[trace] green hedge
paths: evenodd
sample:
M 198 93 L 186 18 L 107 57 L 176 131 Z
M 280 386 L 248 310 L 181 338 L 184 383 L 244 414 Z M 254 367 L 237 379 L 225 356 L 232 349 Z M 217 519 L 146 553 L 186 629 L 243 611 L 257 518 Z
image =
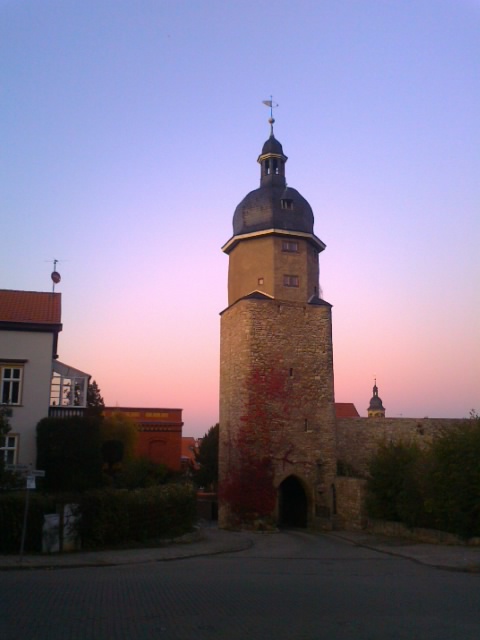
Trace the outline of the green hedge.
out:
M 101 490 L 66 496 L 54 496 L 31 493 L 25 549 L 25 553 L 41 551 L 43 519 L 44 515 L 56 512 L 56 507 L 60 502 L 78 504 L 81 515 L 78 526 L 83 549 L 95 549 L 144 542 L 157 539 L 178 536 L 191 530 L 194 525 L 196 517 L 196 497 L 193 489 L 185 485 L 173 484 L 133 491 L 119 490 Z M 25 501 L 25 492 L 0 495 L 0 553 L 19 553 Z
M 144 542 L 164 537 L 170 537 L 182 534 L 192 529 L 196 516 L 196 494 L 189 486 L 173 484 L 132 491 L 112 490 L 89 492 L 80 496 L 79 503 L 82 516 L 79 528 L 83 548 L 93 549 L 114 546 L 134 542 Z
M 26 498 L 25 491 L 0 494 L 0 553 L 19 553 L 20 547 Z M 30 492 L 28 518 L 24 548 L 25 552 L 40 552 L 42 545 L 42 530 L 45 514 L 55 513 L 55 498 Z

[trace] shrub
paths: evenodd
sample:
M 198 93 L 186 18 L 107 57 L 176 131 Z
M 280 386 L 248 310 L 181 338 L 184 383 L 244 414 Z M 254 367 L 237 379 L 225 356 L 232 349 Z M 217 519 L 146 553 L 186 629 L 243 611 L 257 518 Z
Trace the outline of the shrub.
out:
M 82 540 L 82 547 L 88 549 L 102 548 L 151 541 L 183 534 L 191 530 L 196 520 L 196 495 L 192 489 L 184 485 L 166 485 L 143 490 L 129 491 L 107 489 L 85 492 L 81 494 L 44 495 L 31 492 L 24 552 L 40 552 L 42 548 L 42 531 L 45 514 L 56 513 L 60 504 L 77 504 L 79 519 L 77 526 Z M 20 548 L 25 502 L 25 492 L 0 494 L 0 553 L 18 553 Z
M 18 553 L 20 548 L 26 496 L 24 491 L 0 494 L 0 553 Z M 55 499 L 51 496 L 46 496 L 30 492 L 28 516 L 24 548 L 24 552 L 40 552 L 42 548 L 42 530 L 45 514 L 55 513 Z
M 122 471 L 115 475 L 115 487 L 120 488 L 132 489 L 141 488 L 146 488 L 163 484 L 166 482 L 170 474 L 168 469 L 165 465 L 155 463 L 145 458 L 138 458 L 129 461 L 123 465 Z
M 430 465 L 426 491 L 427 495 L 426 503 L 433 526 L 466 538 L 480 535 L 480 421 L 476 420 L 466 424 L 464 429 L 444 433 L 433 442 L 430 451 Z
M 90 549 L 151 540 L 183 534 L 192 529 L 196 516 L 196 494 L 189 486 L 172 484 L 140 490 L 130 491 L 105 490 L 86 493 L 79 497 L 79 508 L 81 515 L 79 530 L 82 540 L 82 546 Z
M 385 443 L 381 445 L 371 460 L 369 466 L 369 477 L 367 483 L 367 493 L 366 506 L 368 515 L 373 518 L 404 522 L 408 526 L 412 527 L 420 524 L 424 512 L 421 488 L 420 471 L 423 460 L 423 454 L 415 443 L 401 443 Z

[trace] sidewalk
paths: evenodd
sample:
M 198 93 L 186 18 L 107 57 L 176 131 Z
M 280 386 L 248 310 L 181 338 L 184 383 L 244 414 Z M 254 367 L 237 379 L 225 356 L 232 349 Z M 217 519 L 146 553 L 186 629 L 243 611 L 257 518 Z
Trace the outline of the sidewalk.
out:
M 231 532 L 208 526 L 188 535 L 159 547 L 151 548 L 112 550 L 44 555 L 24 555 L 21 562 L 18 555 L 0 555 L 0 570 L 94 567 L 135 564 L 166 561 L 247 550 L 254 545 L 251 533 Z M 418 563 L 448 570 L 480 573 L 480 547 L 438 545 L 414 542 L 402 538 L 382 536 L 362 531 L 336 531 L 325 533 L 314 533 L 320 538 L 324 536 L 343 540 L 351 544 L 394 556 L 405 557 Z
M 208 527 L 200 529 L 196 532 L 167 543 L 163 546 L 148 548 L 76 552 L 57 554 L 24 555 L 21 561 L 18 555 L 0 555 L 0 570 L 52 568 L 70 568 L 108 566 L 135 564 L 173 560 L 208 555 L 214 555 L 223 553 L 240 551 L 250 548 L 253 544 L 250 538 L 239 532 L 233 532 L 221 530 L 215 527 Z
M 480 573 L 480 547 L 476 547 L 456 545 L 446 545 L 422 543 L 403 538 L 384 536 L 363 531 L 334 531 L 325 535 L 345 540 L 354 545 L 370 549 L 394 556 L 404 557 L 421 564 L 448 570 L 465 572 Z

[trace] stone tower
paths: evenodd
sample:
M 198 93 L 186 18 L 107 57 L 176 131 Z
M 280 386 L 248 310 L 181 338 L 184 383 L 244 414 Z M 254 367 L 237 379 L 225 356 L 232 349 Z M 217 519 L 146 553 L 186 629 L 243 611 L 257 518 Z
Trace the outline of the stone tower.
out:
M 385 409 L 381 399 L 378 395 L 378 388 L 376 384 L 376 380 L 375 378 L 373 390 L 373 395 L 370 401 L 367 411 L 368 418 L 375 417 L 385 418 Z
M 314 232 L 314 217 L 310 205 L 297 190 L 287 186 L 285 172 L 287 157 L 273 132 L 273 119 L 270 119 L 271 132 L 258 159 L 261 168 L 260 187 L 247 195 L 236 208 L 233 218 L 233 235 L 221 249 L 229 256 L 228 291 L 228 306 L 221 314 L 219 522 L 222 527 L 245 525 L 261 527 L 279 524 L 298 526 L 326 526 L 332 513 L 336 464 L 335 418 L 331 318 L 331 305 L 321 298 L 319 284 L 319 255 L 326 247 Z

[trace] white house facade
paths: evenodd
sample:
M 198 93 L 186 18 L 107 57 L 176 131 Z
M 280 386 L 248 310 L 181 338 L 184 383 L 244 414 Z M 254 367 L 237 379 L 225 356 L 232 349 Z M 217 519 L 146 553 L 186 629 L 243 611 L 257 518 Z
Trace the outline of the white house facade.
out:
M 57 359 L 58 334 L 62 330 L 61 317 L 61 293 L 0 290 L 0 404 L 9 410 L 11 431 L 5 436 L 0 438 L 0 453 L 5 461 L 11 464 L 36 464 L 36 425 L 41 419 L 50 415 L 71 415 L 85 412 L 89 375 L 60 363 Z

